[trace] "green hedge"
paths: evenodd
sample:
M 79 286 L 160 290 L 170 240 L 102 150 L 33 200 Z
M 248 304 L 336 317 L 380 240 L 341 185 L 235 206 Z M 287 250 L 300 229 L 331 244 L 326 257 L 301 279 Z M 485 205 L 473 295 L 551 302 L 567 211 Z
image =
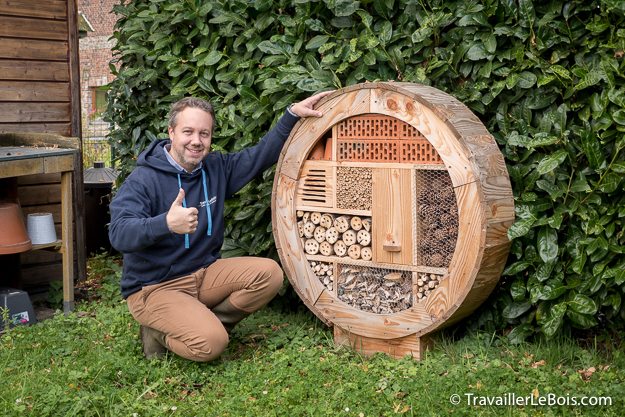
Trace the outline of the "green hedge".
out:
M 165 137 L 169 105 L 187 94 L 209 98 L 217 110 L 218 126 L 213 140 L 214 148 L 232 153 L 256 143 L 290 104 L 318 91 L 340 88 L 367 80 L 398 80 L 429 84 L 453 95 L 475 111 L 496 138 L 507 161 L 516 201 L 516 222 L 509 230 L 513 250 L 499 288 L 474 317 L 474 324 L 491 331 L 503 327 L 515 329 L 508 335 L 515 343 L 538 331 L 549 337 L 575 328 L 622 324 L 625 314 L 622 298 L 625 288 L 624 234 L 625 199 L 622 176 L 625 171 L 625 102 L 623 53 L 625 48 L 624 1 L 440 0 L 309 1 L 305 0 L 187 1 L 153 0 L 113 6 L 119 17 L 114 37 L 118 42 L 111 68 L 117 77 L 110 85 L 108 116 L 118 127 L 109 137 L 116 150 L 122 181 L 135 166 L 136 157 L 154 138 Z M 228 201 L 225 256 L 262 254 L 275 257 L 270 220 L 272 169 Z

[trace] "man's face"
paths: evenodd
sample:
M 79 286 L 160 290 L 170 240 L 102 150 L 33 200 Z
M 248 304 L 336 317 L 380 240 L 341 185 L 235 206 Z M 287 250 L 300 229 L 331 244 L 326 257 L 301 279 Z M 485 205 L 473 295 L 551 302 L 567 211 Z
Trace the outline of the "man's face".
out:
M 189 172 L 193 170 L 206 156 L 210 150 L 212 134 L 212 116 L 207 112 L 198 108 L 187 107 L 178 114 L 175 130 L 170 126 L 168 130 L 171 143 L 170 154 L 174 160 Z

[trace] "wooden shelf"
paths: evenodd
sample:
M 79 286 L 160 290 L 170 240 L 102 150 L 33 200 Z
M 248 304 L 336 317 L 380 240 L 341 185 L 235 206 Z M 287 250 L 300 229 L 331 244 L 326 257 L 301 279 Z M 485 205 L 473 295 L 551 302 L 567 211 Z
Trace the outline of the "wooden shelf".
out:
M 35 245 L 33 244 L 31 249 L 29 250 L 36 250 L 45 249 L 50 250 L 57 251 L 61 250 L 62 246 L 62 241 L 63 240 L 59 239 L 55 242 L 51 242 L 53 243 Z
M 421 266 L 417 266 L 398 264 L 383 263 L 353 259 L 349 257 L 340 257 L 332 256 L 314 255 L 306 254 L 306 259 L 310 261 L 335 262 L 343 264 L 368 267 L 418 272 L 427 273 L 432 273 L 442 275 L 447 274 L 447 268 L 438 268 Z
M 315 212 L 325 213 L 340 214 L 370 217 L 372 216 L 372 212 L 363 210 L 353 210 L 336 208 L 326 207 L 318 207 L 314 206 L 298 205 L 296 207 L 296 211 Z
M 375 169 L 376 168 L 389 169 L 393 168 L 400 169 L 412 169 L 412 168 L 420 170 L 447 170 L 447 167 L 443 164 L 429 164 L 407 163 L 372 162 L 364 161 L 338 161 L 310 160 L 306 160 L 305 164 L 313 164 L 318 166 L 337 167 L 362 167 Z

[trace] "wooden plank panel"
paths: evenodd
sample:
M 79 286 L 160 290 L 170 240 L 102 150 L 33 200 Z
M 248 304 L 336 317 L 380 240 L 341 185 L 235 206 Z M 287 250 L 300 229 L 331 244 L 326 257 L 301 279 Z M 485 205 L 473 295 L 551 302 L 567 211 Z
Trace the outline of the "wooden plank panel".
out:
M 500 245 L 494 246 L 487 246 L 484 250 L 484 254 L 482 259 L 480 268 L 486 267 L 504 262 L 507 260 L 512 242 L 508 242 Z
M 38 103 L 26 102 L 24 103 L 0 103 L 0 122 L 12 123 L 29 122 L 48 122 L 52 121 L 59 122 L 70 122 L 70 103 Z
M 311 160 L 305 162 L 298 182 L 296 206 L 322 207 L 326 207 L 330 208 L 334 206 L 334 195 L 335 181 L 333 173 L 333 167 L 331 163 Z
M 44 157 L 44 169 L 45 173 L 54 173 L 66 171 L 70 171 L 74 169 L 74 155 L 62 155 L 64 156 Z
M 506 262 L 505 261 L 498 264 L 492 265 L 487 267 L 481 268 L 476 277 L 472 288 L 469 294 L 475 291 L 482 291 L 481 288 L 490 285 L 494 282 L 498 282 L 505 266 Z
M 0 0 L 0 13 L 8 15 L 34 17 L 65 20 L 67 16 L 67 8 L 66 1 L 62 0 L 48 0 L 44 2 L 40 0 Z
M 514 220 L 515 216 L 514 199 L 512 198 L 505 198 L 503 199 L 491 200 L 487 201 L 485 206 L 486 212 L 486 216 L 487 222 L 498 223 L 503 221 Z
M 488 223 L 486 231 L 486 247 L 495 246 L 501 245 L 509 242 L 507 234 L 508 229 L 509 229 L 515 221 L 515 219 L 497 223 Z
M 35 250 L 24 252 L 20 254 L 20 263 L 24 268 L 24 266 L 35 265 L 45 263 L 54 263 L 58 262 L 62 260 L 62 255 L 59 253 L 52 252 L 45 250 Z
M 11 133 L 31 133 L 54 134 L 66 136 L 70 136 L 70 126 L 69 122 L 62 123 L 64 122 L 56 123 L 53 122 L 49 123 L 0 123 L 0 134 Z
M 372 218 L 373 236 L 372 235 L 374 260 L 378 262 L 397 264 L 412 264 L 413 251 L 412 220 L 412 207 L 411 198 L 412 192 L 411 169 L 374 169 L 372 189 L 373 197 Z M 399 251 L 393 251 L 385 250 L 384 245 L 399 247 Z
M 314 275 L 310 269 L 302 248 L 297 227 L 297 220 L 293 204 L 297 182 L 283 175 L 279 175 L 274 184 L 274 206 L 272 206 L 274 234 L 276 234 L 276 242 L 280 242 L 281 258 L 283 267 L 288 271 L 287 276 L 294 281 L 293 286 L 300 291 L 300 297 L 312 307 L 320 294 L 324 291 L 324 287 Z
M 297 179 L 303 162 L 301 158 L 308 154 L 310 150 L 320 136 L 324 132 L 341 120 L 348 117 L 369 112 L 369 103 L 370 89 L 359 89 L 352 92 L 340 95 L 330 99 L 320 101 L 314 108 L 320 111 L 325 115 L 321 118 L 311 117 L 305 118 L 301 124 L 293 129 L 291 138 L 286 142 L 284 152 L 279 163 L 281 173 L 293 179 Z
M 430 335 L 419 338 L 413 335 L 396 339 L 386 340 L 366 337 L 343 331 L 338 326 L 334 326 L 334 335 L 335 347 L 344 346 L 357 352 L 365 355 L 370 356 L 377 352 L 382 352 L 393 358 L 398 359 L 409 356 L 417 360 L 421 360 L 424 351 L 433 349 L 433 340 Z
M 57 203 L 61 202 L 61 184 L 52 184 L 50 185 L 40 185 L 19 187 L 18 192 L 18 197 L 22 206 L 37 205 L 44 204 Z
M 29 214 L 43 212 L 52 214 L 55 224 L 60 224 L 62 220 L 61 213 L 61 206 L 60 202 L 55 204 L 34 205 L 28 206 L 22 206 L 22 211 L 25 217 Z M 59 233 L 57 237 L 61 237 Z
M 495 200 L 509 198 L 513 197 L 510 181 L 507 175 L 505 176 L 489 177 L 481 180 L 484 198 L 486 200 Z
M 70 96 L 69 83 L 65 82 L 31 82 L 9 81 L 0 81 L 0 101 L 36 101 L 59 102 L 69 102 Z
M 423 134 L 437 151 L 445 163 L 453 183 L 455 187 L 475 181 L 475 177 L 464 147 L 460 142 L 453 131 L 431 110 L 426 106 L 404 95 L 385 90 L 372 90 L 371 103 L 371 112 L 379 113 L 393 116 L 413 126 Z
M 47 20 L 35 19 L 24 17 L 12 17 L 0 15 L 0 36 L 19 38 L 32 38 L 50 40 L 67 40 L 68 35 L 66 22 L 61 20 L 56 21 L 52 20 Z
M 0 70 L 1 78 L 5 80 L 43 81 L 56 81 L 61 82 L 69 80 L 68 64 L 65 62 L 51 62 L 33 61 L 11 60 L 0 60 Z
M 41 264 L 22 268 L 21 272 L 22 276 L 22 281 L 24 286 L 33 286 L 47 283 L 53 281 L 57 281 L 62 277 L 63 267 L 61 262 L 53 264 Z
M 41 184 L 60 183 L 61 177 L 61 173 L 54 173 L 52 174 L 46 174 L 28 175 L 20 177 L 17 180 L 18 185 L 36 185 Z
M 426 103 L 431 110 L 455 131 L 462 136 L 475 135 L 488 135 L 490 134 L 478 117 L 472 112 L 462 103 L 451 96 L 433 87 L 418 84 L 408 83 L 379 83 L 379 87 L 385 89 L 391 89 L 401 92 L 408 92 L 414 94 L 416 99 L 422 103 Z
M 20 176 L 28 174 L 37 173 L 43 173 L 44 171 L 43 158 L 38 158 L 36 159 L 29 159 L 19 160 L 3 161 L 0 165 L 0 178 L 7 178 Z
M 0 58 L 19 59 L 45 60 L 56 61 L 67 61 L 68 57 L 68 43 L 59 41 L 48 41 L 4 38 L 0 40 Z

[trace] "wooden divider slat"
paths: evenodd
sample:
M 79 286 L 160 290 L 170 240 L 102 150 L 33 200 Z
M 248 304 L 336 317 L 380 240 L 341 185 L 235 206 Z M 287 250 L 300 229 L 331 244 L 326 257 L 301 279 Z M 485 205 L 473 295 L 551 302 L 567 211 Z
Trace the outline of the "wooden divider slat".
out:
M 69 80 L 68 64 L 64 62 L 26 61 L 18 60 L 0 60 L 0 79 L 7 80 L 38 81 L 56 81 L 61 82 Z
M 68 57 L 68 43 L 60 41 L 23 39 L 3 38 L 0 41 L 0 58 L 19 59 L 23 59 L 59 61 L 67 61 Z
M 10 81 L 0 81 L 0 101 L 14 101 L 18 102 L 23 101 L 38 102 L 36 101 L 55 102 L 69 102 L 70 96 L 70 85 L 66 82 L 32 82 Z
M 2 0 L 0 3 L 0 14 L 4 14 L 18 16 L 36 17 L 40 18 L 57 19 L 63 20 L 67 18 L 67 1 L 59 0 L 49 0 L 44 2 L 40 0 Z
M 70 103 L 47 103 L 21 102 L 19 103 L 0 103 L 0 122 L 12 123 L 31 122 L 40 122 L 63 121 L 69 122 L 70 118 Z
M 12 17 L 0 15 L 0 36 L 19 38 L 30 38 L 50 40 L 67 40 L 68 34 L 67 22 L 60 20 L 56 21 L 52 20 L 44 20 L 25 17 Z

